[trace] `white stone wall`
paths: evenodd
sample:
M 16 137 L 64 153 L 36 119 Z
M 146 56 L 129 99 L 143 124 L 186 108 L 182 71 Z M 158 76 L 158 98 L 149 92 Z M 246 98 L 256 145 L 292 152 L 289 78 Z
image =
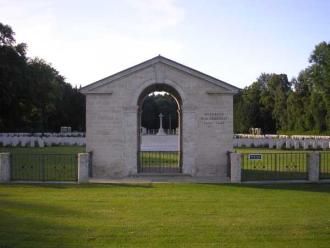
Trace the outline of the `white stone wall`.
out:
M 161 83 L 169 85 L 176 89 L 182 99 L 182 160 L 183 172 L 195 176 L 226 176 L 227 152 L 232 150 L 233 125 L 232 118 L 233 113 L 232 102 L 232 94 L 222 94 L 226 90 L 210 82 L 162 63 L 158 63 L 94 89 L 86 97 L 86 127 L 87 151 L 93 151 L 93 175 L 97 177 L 117 177 L 137 174 L 138 129 L 137 114 L 139 96 L 146 87 L 157 83 Z M 209 113 L 217 113 L 222 115 L 223 120 L 218 121 L 214 120 L 208 121 L 204 120 Z

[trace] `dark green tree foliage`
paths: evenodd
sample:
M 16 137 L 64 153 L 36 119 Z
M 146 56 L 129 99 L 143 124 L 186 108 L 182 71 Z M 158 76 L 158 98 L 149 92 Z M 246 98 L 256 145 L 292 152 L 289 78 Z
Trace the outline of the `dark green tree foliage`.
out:
M 58 132 L 61 126 L 70 126 L 75 130 L 84 130 L 85 123 L 84 96 L 78 92 L 78 88 L 72 88 L 58 72 L 43 60 L 38 58 L 30 59 L 26 57 L 26 46 L 24 43 L 16 44 L 14 37 L 14 33 L 8 25 L 4 25 L 0 23 L 0 132 L 42 132 L 53 131 Z
M 12 29 L 9 25 L 5 25 L 1 23 L 0 24 L 0 45 L 4 45 L 13 46 L 16 41 L 14 37 L 15 34 Z
M 164 116 L 163 121 L 163 128 L 168 129 L 174 129 L 178 127 L 178 117 L 177 108 L 178 110 L 177 104 L 174 98 L 170 94 L 164 93 L 166 94 L 151 94 L 146 97 L 143 102 L 142 108 L 141 125 L 146 128 L 151 129 L 159 129 L 159 115 L 161 112 Z
M 311 65 L 300 73 L 297 80 L 294 80 L 294 89 L 291 93 L 288 98 L 287 110 L 290 118 L 288 120 L 288 130 L 303 132 L 321 133 L 330 131 L 330 44 L 323 42 L 316 46 L 310 58 Z
M 268 125 L 264 125 L 264 129 L 267 131 L 272 131 L 282 129 L 286 129 L 287 117 L 286 107 L 286 103 L 288 95 L 291 90 L 291 84 L 288 80 L 287 76 L 284 74 L 262 74 L 258 80 L 262 85 L 262 91 L 260 99 L 260 103 L 261 107 L 265 109 L 265 114 L 269 114 L 271 116 L 271 120 L 269 119 L 263 119 L 266 121 L 271 121 L 273 122 L 268 124 L 271 125 L 267 128 Z
M 234 113 L 235 119 L 235 131 L 241 133 L 248 132 L 250 127 L 260 127 L 264 132 L 271 133 L 277 130 L 275 129 L 286 126 L 287 117 L 286 108 L 286 102 L 287 96 L 290 90 L 290 83 L 289 83 L 286 75 L 282 74 L 262 74 L 252 85 L 245 88 L 240 94 L 235 97 Z M 236 118 L 242 118 L 238 122 Z M 238 105 L 235 103 L 239 102 Z
M 254 127 L 258 123 L 263 123 L 259 118 L 261 117 L 261 109 L 259 103 L 260 96 L 261 92 L 261 86 L 258 81 L 251 85 L 245 88 L 244 90 L 234 97 L 234 123 L 236 132 L 242 133 L 247 132 L 250 127 Z
M 315 47 L 315 49 L 310 58 L 310 62 L 313 64 L 308 68 L 309 76 L 313 82 L 314 90 L 318 95 L 319 102 L 319 106 L 321 110 L 319 110 L 319 115 L 318 119 L 321 119 L 321 115 L 324 115 L 323 122 L 322 120 L 317 124 L 317 128 L 320 128 L 320 131 L 325 130 L 330 130 L 330 43 L 323 42 Z
M 264 133 L 275 133 L 281 131 L 289 131 L 297 133 L 329 133 L 330 129 L 330 43 L 323 42 L 316 46 L 309 60 L 311 65 L 300 73 L 297 79 L 293 78 L 290 82 L 285 74 L 262 74 L 252 85 L 245 88 L 234 98 L 234 128 L 235 132 L 242 133 L 248 132 L 249 127 L 260 127 Z
M 25 91 L 28 88 L 23 83 L 27 77 L 28 66 L 26 61 L 24 45 L 19 44 L 15 46 L 14 32 L 12 30 L 8 25 L 4 25 L 0 23 L 0 130 L 4 131 L 8 129 L 5 127 L 15 127 L 20 128 L 24 127 L 24 120 L 28 117 L 26 111 L 29 107 Z M 16 50 L 18 45 L 20 52 Z

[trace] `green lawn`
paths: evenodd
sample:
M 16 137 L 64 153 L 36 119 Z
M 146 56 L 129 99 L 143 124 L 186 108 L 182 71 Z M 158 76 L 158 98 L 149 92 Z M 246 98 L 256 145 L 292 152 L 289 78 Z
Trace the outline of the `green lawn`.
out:
M 9 152 L 12 154 L 11 161 L 11 170 L 12 180 L 45 181 L 73 181 L 77 180 L 77 161 L 76 154 L 78 153 L 85 152 L 85 147 L 75 146 L 61 146 L 63 147 L 55 146 L 57 147 L 31 148 L 0 147 L 0 152 Z
M 251 148 L 236 148 L 235 151 L 242 153 L 242 180 L 250 181 L 261 180 L 292 180 L 307 179 L 308 175 L 308 153 L 314 151 L 296 150 L 281 150 L 273 149 Z M 325 179 L 330 178 L 330 151 L 318 151 L 320 154 L 320 177 Z M 249 159 L 249 154 L 261 154 L 262 159 L 258 160 L 253 160 Z
M 330 243 L 330 184 L 270 185 L 219 185 L 197 184 L 148 184 L 144 185 L 0 185 L 0 247 L 123 247 L 242 247 L 247 248 L 264 247 L 288 247 L 311 248 L 321 247 L 328 248 Z
M 306 179 L 307 181 L 308 175 L 308 157 L 305 152 L 301 153 L 296 152 L 294 153 L 257 153 L 263 157 L 259 160 L 252 160 L 248 155 L 252 153 L 243 153 L 242 160 L 242 180 L 275 180 Z
M 19 180 L 34 181 L 77 181 L 77 176 L 78 168 L 77 155 L 75 154 L 59 154 L 43 153 L 39 154 L 33 153 L 14 153 L 11 157 L 11 180 L 15 181 Z
M 140 153 L 138 171 L 141 173 L 180 173 L 181 170 L 179 161 L 180 153 L 179 151 L 141 151 Z
M 145 166 L 150 166 L 162 164 L 165 166 L 178 166 L 180 152 L 178 151 L 141 151 L 140 154 L 140 159 L 141 163 L 147 165 Z

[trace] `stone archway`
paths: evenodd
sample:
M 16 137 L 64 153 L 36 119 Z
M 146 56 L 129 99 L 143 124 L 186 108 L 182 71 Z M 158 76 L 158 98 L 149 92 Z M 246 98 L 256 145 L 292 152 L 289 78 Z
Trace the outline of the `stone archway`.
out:
M 137 131 L 138 129 L 137 138 L 137 173 L 182 173 L 182 154 L 183 150 L 182 141 L 182 98 L 177 90 L 172 86 L 168 84 L 164 83 L 155 83 L 150 85 L 143 89 L 138 98 L 137 105 Z M 177 142 L 178 142 L 178 151 L 168 150 L 161 150 L 161 149 L 149 151 L 141 151 L 142 136 L 141 129 L 141 124 L 142 106 L 145 98 L 152 92 L 165 92 L 171 95 L 176 102 L 177 106 L 178 118 L 178 130 L 179 130 Z M 153 163 L 150 167 L 150 159 L 146 162 L 146 158 L 143 158 L 143 156 L 152 153 L 153 159 Z M 152 138 L 158 138 L 159 142 L 165 141 L 167 137 L 168 138 L 173 138 L 165 135 L 166 136 L 155 136 Z M 168 162 L 163 163 L 160 159 L 164 159 L 164 157 L 174 160 L 174 163 Z M 143 164 L 148 162 L 148 166 Z M 177 166 L 175 163 L 177 158 Z
M 86 151 L 93 151 L 93 176 L 101 178 L 110 177 L 122 177 L 136 175 L 137 171 L 139 139 L 139 106 L 142 100 L 151 90 L 164 90 L 175 96 L 180 105 L 180 131 L 181 163 L 182 173 L 194 176 L 208 176 L 227 177 L 227 152 L 232 150 L 233 124 L 233 96 L 239 89 L 227 83 L 171 60 L 160 56 L 153 58 L 84 87 L 80 91 L 86 95 Z

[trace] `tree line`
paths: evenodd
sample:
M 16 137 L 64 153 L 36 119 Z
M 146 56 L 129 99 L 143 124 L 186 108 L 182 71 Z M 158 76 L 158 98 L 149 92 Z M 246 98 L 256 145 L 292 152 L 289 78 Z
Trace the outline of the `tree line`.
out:
M 39 58 L 30 58 L 26 56 L 27 47 L 25 43 L 16 43 L 15 34 L 10 26 L 0 23 L 0 132 L 58 132 L 61 126 L 71 126 L 73 130 L 84 131 L 85 127 L 85 98 L 79 91 L 78 87 L 72 87 L 58 71 L 45 61 Z M 310 65 L 301 71 L 297 77 L 289 80 L 286 74 L 263 73 L 249 86 L 240 91 L 234 98 L 234 133 L 247 133 L 250 127 L 261 128 L 264 133 L 288 132 L 295 133 L 309 133 L 313 134 L 330 133 L 330 43 L 322 42 L 315 47 L 309 59 Z M 173 98 L 166 95 L 151 95 L 146 98 L 143 105 L 142 120 L 142 126 L 158 129 L 159 123 L 158 114 L 161 112 L 171 119 L 164 121 L 165 128 L 175 128 L 178 124 L 177 106 Z
M 64 77 L 48 63 L 42 59 L 38 58 L 29 58 L 26 56 L 27 46 L 24 42 L 17 44 L 14 36 L 15 34 L 10 26 L 0 23 L 0 126 L 0 132 L 58 132 L 61 126 L 71 126 L 73 130 L 83 131 L 85 128 L 85 98 L 79 91 L 77 87 L 73 88 L 70 84 L 66 82 Z
M 262 73 L 251 86 L 246 87 L 238 94 L 234 98 L 234 133 L 247 133 L 250 127 L 254 127 L 261 128 L 264 133 L 280 133 L 315 134 L 330 133 L 330 43 L 322 42 L 315 47 L 309 59 L 310 65 L 299 73 L 298 77 L 289 80 L 286 74 Z

